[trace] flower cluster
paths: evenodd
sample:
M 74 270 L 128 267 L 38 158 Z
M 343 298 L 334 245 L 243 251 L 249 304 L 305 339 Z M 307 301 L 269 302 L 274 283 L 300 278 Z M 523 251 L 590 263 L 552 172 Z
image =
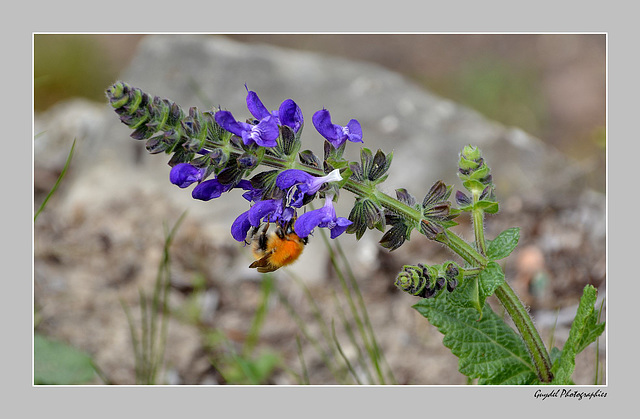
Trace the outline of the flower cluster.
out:
M 239 215 L 231 226 L 231 234 L 235 240 L 244 242 L 251 227 L 258 227 L 264 222 L 282 225 L 293 222 L 295 232 L 301 239 L 309 236 L 316 227 L 329 228 L 332 239 L 344 233 L 352 221 L 337 216 L 333 204 L 336 194 L 328 190 L 324 194 L 324 204 L 321 208 L 305 212 L 298 218 L 297 210 L 308 204 L 331 183 L 343 180 L 339 169 L 334 169 L 323 175 L 315 176 L 304 170 L 294 168 L 262 172 L 249 179 L 245 178 L 258 164 L 265 154 L 286 159 L 290 164 L 299 146 L 299 139 L 304 123 L 304 117 L 298 105 L 291 99 L 284 100 L 277 110 L 269 111 L 255 92 L 247 89 L 246 105 L 253 118 L 243 122 L 237 120 L 230 111 L 222 110 L 210 114 L 209 130 L 218 133 L 211 139 L 220 146 L 211 151 L 205 148 L 199 149 L 195 154 L 201 156 L 187 161 L 174 161 L 169 175 L 171 183 L 183 188 L 196 184 L 192 191 L 192 198 L 205 201 L 221 197 L 223 193 L 237 188 L 244 190 L 243 197 L 252 204 L 250 209 Z M 323 109 L 313 114 L 313 124 L 334 150 L 341 147 L 348 141 L 362 143 L 362 130 L 358 120 L 352 119 L 344 127 L 332 123 L 329 111 Z M 191 131 L 187 142 L 200 131 L 195 111 L 191 110 L 193 122 L 181 125 Z M 237 157 L 227 152 L 231 148 L 224 145 L 237 145 L 245 152 Z M 300 157 L 303 163 L 309 163 L 309 159 L 319 160 L 308 150 L 304 157 Z M 155 137 L 149 141 L 154 145 L 167 137 L 166 132 L 162 139 Z M 129 116 L 126 122 L 136 118 Z M 200 146 L 207 146 L 205 141 Z
M 414 229 L 433 240 L 443 239 L 447 228 L 455 224 L 452 220 L 457 214 L 447 200 L 452 189 L 441 182 L 436 183 L 420 205 L 404 188 L 396 190 L 397 200 L 378 190 L 378 185 L 386 180 L 393 154 L 361 148 L 359 161 L 348 161 L 343 156 L 347 142 L 363 143 L 363 132 L 360 123 L 352 118 L 344 126 L 334 123 L 329 110 L 322 108 L 311 117 L 314 128 L 325 139 L 322 160 L 311 150 L 300 150 L 304 119 L 301 109 L 291 98 L 283 101 L 277 109 L 271 110 L 265 106 L 256 93 L 247 87 L 246 105 L 251 117 L 241 122 L 229 111 L 221 109 L 201 112 L 193 106 L 186 113 L 172 101 L 151 96 L 122 82 L 117 82 L 106 91 L 109 101 L 123 123 L 135 131 L 131 135 L 134 139 L 145 140 L 147 149 L 152 154 L 162 153 L 171 154 L 169 181 L 181 188 L 193 187 L 192 198 L 204 201 L 215 199 L 235 189 L 242 189 L 242 195 L 249 203 L 249 208 L 237 216 L 231 227 L 231 237 L 240 242 L 247 242 L 247 235 L 255 233 L 260 226 L 273 223 L 280 227 L 280 232 L 292 230 L 300 239 L 306 239 L 317 228 L 327 228 L 332 239 L 346 232 L 360 239 L 367 229 L 387 230 L 379 243 L 392 251 L 401 246 Z M 355 203 L 347 218 L 338 216 L 334 207 L 342 188 L 356 194 Z M 318 197 L 324 202 L 317 210 L 307 208 Z M 255 171 L 259 166 L 268 166 L 273 170 Z

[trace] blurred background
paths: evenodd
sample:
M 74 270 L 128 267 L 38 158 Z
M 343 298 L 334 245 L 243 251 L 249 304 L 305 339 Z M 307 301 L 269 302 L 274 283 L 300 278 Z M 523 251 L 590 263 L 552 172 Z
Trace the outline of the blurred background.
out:
M 243 42 L 269 44 L 372 62 L 402 74 L 436 94 L 473 108 L 493 120 L 518 127 L 594 169 L 592 184 L 599 191 L 605 190 L 606 98 L 606 38 L 604 34 L 547 35 L 543 34 L 478 35 L 420 34 L 371 35 L 237 34 L 225 36 Z M 104 86 L 110 84 L 130 62 L 138 44 L 145 35 L 34 35 L 35 111 L 42 111 L 59 101 L 72 97 L 85 97 L 98 102 L 104 99 Z
M 170 36 L 114 34 L 110 35 L 34 34 L 34 205 L 38 209 L 63 173 L 73 139 L 79 140 L 67 173 L 35 224 L 34 300 L 37 360 L 50 356 L 39 368 L 36 383 L 146 384 L 354 384 L 331 338 L 331 321 L 335 319 L 338 338 L 348 359 L 360 359 L 356 374 L 366 383 L 379 383 L 366 361 L 367 350 L 349 337 L 357 329 L 339 279 L 319 236 L 315 237 L 300 263 L 267 279 L 247 270 L 249 258 L 228 236 L 228 226 L 239 209 L 230 203 L 194 203 L 188 192 L 169 184 L 166 159 L 146 155 L 143 142 L 134 142 L 105 100 L 105 89 L 118 78 L 187 107 L 223 106 L 241 120 L 245 81 L 271 109 L 290 93 L 311 119 L 309 106 L 330 106 L 343 119 L 359 105 L 372 115 L 377 106 L 383 116 L 396 103 L 384 85 L 403 88 L 397 119 L 360 115 L 368 146 L 395 150 L 391 179 L 413 180 L 412 191 L 426 190 L 436 178 L 414 179 L 403 168 L 411 163 L 411 152 L 433 140 L 442 139 L 440 155 L 423 165 L 438 174 L 462 143 L 481 140 L 493 170 L 498 169 L 500 214 L 487 221 L 488 238 L 513 225 L 522 228 L 519 248 L 507 259 L 505 270 L 518 294 L 531 309 L 546 344 L 562 345 L 584 285 L 593 284 L 605 296 L 606 88 L 607 36 L 596 34 L 272 34 L 205 35 L 181 44 Z M 403 264 L 425 259 L 436 264 L 451 256 L 419 236 L 391 254 L 377 246 L 373 231 L 356 244 L 350 235 L 341 240 L 351 260 L 375 332 L 394 377 L 385 380 L 401 384 L 468 384 L 457 370 L 457 359 L 442 344 L 442 335 L 410 307 L 417 300 L 398 291 L 391 281 Z M 141 369 L 150 362 L 135 348 L 149 347 L 149 329 L 141 326 L 163 312 L 142 297 L 154 294 L 160 273 L 167 276 L 170 314 L 164 361 L 151 381 Z M 274 57 L 290 57 L 292 67 L 309 59 L 329 75 L 346 74 L 334 85 L 355 87 L 343 96 L 331 96 L 332 80 L 308 85 L 326 87 L 315 91 L 284 66 L 268 60 Z M 599 346 L 593 345 L 578 359 L 575 379 L 578 384 L 604 383 L 604 337 Z M 401 111 L 418 109 L 435 131 L 413 133 Z M 187 208 L 189 212 L 175 233 L 170 268 L 162 256 L 166 234 Z M 66 377 L 46 369 L 67 359 L 80 373 Z M 232 67 L 250 52 L 267 72 Z M 363 103 L 357 91 L 382 97 L 381 102 Z M 457 181 L 449 166 L 443 178 L 448 184 Z M 311 70 L 298 77 L 321 78 Z M 226 56 L 229 69 L 216 62 Z M 384 143 L 391 134 L 397 144 Z M 360 290 L 349 285 L 356 299 Z M 460 232 L 470 227 L 461 221 Z M 224 70 L 236 73 L 223 78 Z

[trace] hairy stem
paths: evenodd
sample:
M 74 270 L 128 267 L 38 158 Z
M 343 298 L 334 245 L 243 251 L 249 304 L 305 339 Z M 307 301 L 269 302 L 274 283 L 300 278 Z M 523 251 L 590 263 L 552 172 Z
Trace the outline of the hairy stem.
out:
M 523 339 L 529 351 L 539 378 L 542 382 L 549 383 L 553 379 L 553 375 L 551 371 L 551 361 L 544 344 L 524 306 L 518 298 L 512 288 L 506 282 L 496 290 L 495 294 L 507 311 L 513 320 Z
M 472 212 L 474 232 L 476 246 L 482 255 L 486 255 L 486 245 L 485 241 L 484 234 L 483 220 L 484 214 L 483 210 L 479 209 L 474 209 Z M 479 194 L 475 191 L 473 194 L 473 201 L 475 205 L 479 199 Z
M 496 296 L 507 312 L 508 312 L 525 343 L 529 352 L 539 379 L 543 382 L 551 382 L 553 376 L 551 372 L 551 363 L 550 358 L 541 338 L 534 325 L 532 320 L 524 306 L 506 280 L 495 292 Z M 473 226 L 476 246 L 481 251 L 482 255 L 486 255 L 486 244 L 484 236 L 484 213 L 482 209 L 474 209 L 472 212 Z M 478 195 L 474 192 L 474 203 L 478 201 Z M 464 245 L 471 247 L 465 241 Z M 486 262 L 486 257 L 482 257 Z

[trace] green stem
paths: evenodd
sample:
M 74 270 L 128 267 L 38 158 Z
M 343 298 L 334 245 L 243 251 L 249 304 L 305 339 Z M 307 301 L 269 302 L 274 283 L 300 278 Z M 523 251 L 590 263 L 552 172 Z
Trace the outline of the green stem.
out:
M 529 352 L 539 379 L 543 382 L 551 382 L 553 376 L 551 372 L 551 362 L 547 351 L 542 340 L 535 327 L 532 320 L 524 306 L 506 280 L 494 293 L 509 314 L 525 343 Z M 486 245 L 484 235 L 484 224 L 483 226 L 484 212 L 480 209 L 474 209 L 472 212 L 473 226 L 476 245 L 482 254 L 486 255 Z M 475 192 L 473 195 L 474 203 L 478 201 L 478 196 Z M 486 262 L 486 257 L 482 257 Z
M 513 320 L 523 339 L 531 356 L 539 378 L 542 382 L 549 383 L 553 379 L 553 375 L 551 371 L 551 361 L 544 344 L 524 306 L 518 298 L 512 288 L 506 282 L 496 290 L 495 294 L 507 311 Z
M 529 351 L 540 380 L 544 382 L 550 382 L 552 378 L 550 359 L 545 347 L 526 309 L 506 282 L 494 293 L 511 317 L 520 333 Z M 473 267 L 483 269 L 489 262 L 485 255 L 486 249 L 483 226 L 483 211 L 474 211 L 473 215 L 475 240 L 478 245 L 480 252 L 453 232 L 448 231 L 436 240 L 447 246 Z M 413 221 L 417 224 L 423 219 L 423 215 L 416 209 L 368 185 L 349 179 L 342 188 L 360 196 L 374 196 L 382 206 Z M 320 169 L 272 156 L 265 155 L 262 161 L 264 165 L 279 169 L 295 168 L 319 176 L 326 174 Z
M 486 244 L 484 234 L 483 219 L 484 215 L 484 211 L 480 209 L 474 209 L 472 212 L 474 232 L 476 246 L 479 250 L 482 255 L 486 255 Z M 479 196 L 477 192 L 473 192 L 473 200 L 474 206 L 479 200 Z
M 449 247 L 453 251 L 461 257 L 472 266 L 484 268 L 487 265 L 488 261 L 485 256 L 481 254 L 471 246 L 467 242 L 451 231 L 446 231 L 446 235 L 442 238 L 435 239 L 438 241 Z

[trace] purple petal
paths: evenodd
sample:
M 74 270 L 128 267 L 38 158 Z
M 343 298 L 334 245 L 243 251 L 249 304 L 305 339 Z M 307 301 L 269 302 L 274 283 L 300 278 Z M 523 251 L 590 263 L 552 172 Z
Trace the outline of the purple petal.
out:
M 248 145 L 254 142 L 260 146 L 265 147 L 273 147 L 277 145 L 277 139 L 279 135 L 279 129 L 274 117 L 270 116 L 260 121 L 256 126 L 250 126 L 249 130 L 243 132 L 242 138 L 244 143 Z
M 248 94 L 246 100 L 247 107 L 252 115 L 257 119 L 261 120 L 271 115 L 267 108 L 266 108 L 258 97 L 256 93 L 252 91 L 248 91 Z
M 250 191 L 254 189 L 251 183 L 251 181 L 244 179 L 243 179 L 239 181 L 235 187 L 238 188 L 240 188 L 244 190 L 248 190 Z
M 324 222 L 327 222 L 327 219 L 331 219 L 331 214 L 327 210 L 327 206 L 319 209 L 307 212 L 299 216 L 295 222 L 294 229 L 297 235 L 302 238 L 307 237 L 314 229 Z
M 331 230 L 331 236 L 330 234 L 331 239 L 334 239 L 339 236 L 346 231 L 347 227 L 353 223 L 353 222 L 343 217 L 338 217 L 335 221 L 335 225 Z
M 292 99 L 286 99 L 280 106 L 278 113 L 281 125 L 285 125 L 291 127 L 293 131 L 297 133 L 303 125 L 304 121 L 301 109 L 298 106 Z
M 261 146 L 266 147 L 273 147 L 277 145 L 276 139 L 279 137 L 280 133 L 276 119 L 272 115 L 260 121 L 261 122 L 254 128 L 260 131 L 259 139 L 256 139 L 256 143 Z
M 249 124 L 243 123 L 238 122 L 229 111 L 218 111 L 215 115 L 215 119 L 218 124 L 227 131 L 228 131 L 242 138 L 243 133 L 251 129 L 251 127 Z
M 273 214 L 279 215 L 282 211 L 282 201 L 277 199 L 272 200 L 265 200 L 256 202 L 251 208 L 248 212 L 249 214 L 249 220 L 251 224 L 255 227 L 259 226 L 264 218 L 269 216 Z
M 227 191 L 230 187 L 220 184 L 217 179 L 211 179 L 206 181 L 205 181 L 196 186 L 192 192 L 192 198 L 205 201 L 220 197 L 222 193 Z
M 249 221 L 248 217 L 249 211 L 246 211 L 236 218 L 231 227 L 231 233 L 234 239 L 240 242 L 245 241 L 248 231 L 252 227 Z
M 363 135 L 360 123 L 356 120 L 355 119 L 351 119 L 347 125 L 348 131 L 349 131 L 347 135 L 350 142 L 363 142 L 362 139 Z
M 281 189 L 286 190 L 294 185 L 303 183 L 307 183 L 313 180 L 314 178 L 313 176 L 301 170 L 295 169 L 290 169 L 282 171 L 277 177 L 276 180 L 276 185 Z
M 331 117 L 329 111 L 325 109 L 318 111 L 313 115 L 312 120 L 314 126 L 319 133 L 325 138 L 337 147 L 334 143 L 340 142 L 340 138 L 337 136 L 336 127 L 331 121 Z
M 180 163 L 174 166 L 173 166 L 170 172 L 170 181 L 181 188 L 185 188 L 189 186 L 193 183 L 198 181 L 202 178 L 203 174 L 203 170 L 197 168 L 187 163 Z

